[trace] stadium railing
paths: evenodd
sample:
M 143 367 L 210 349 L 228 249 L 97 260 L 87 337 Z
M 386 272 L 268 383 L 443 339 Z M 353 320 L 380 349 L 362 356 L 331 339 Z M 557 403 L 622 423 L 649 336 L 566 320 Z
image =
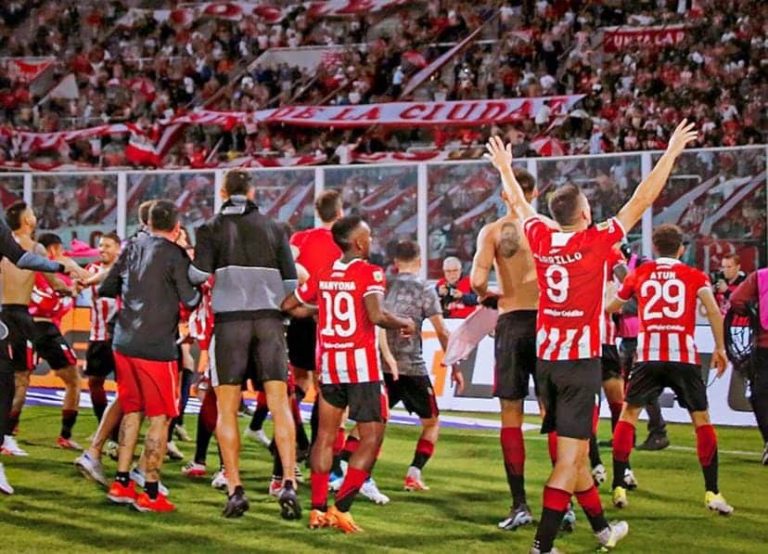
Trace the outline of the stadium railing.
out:
M 374 232 L 373 259 L 388 268 L 395 241 L 406 238 L 418 240 L 425 260 L 424 277 L 439 278 L 442 258 L 455 254 L 469 266 L 480 226 L 503 213 L 498 176 L 486 161 L 440 162 L 246 169 L 252 176 L 261 210 L 299 230 L 314 225 L 313 198 L 325 188 L 341 189 L 348 213 L 357 212 L 371 221 Z M 767 145 L 685 151 L 681 157 L 662 196 L 628 236 L 636 252 L 651 256 L 651 234 L 654 224 L 670 222 L 683 226 L 690 244 L 685 260 L 708 272 L 718 271 L 720 258 L 727 253 L 740 253 L 745 271 L 767 264 L 766 235 L 768 220 L 766 165 L 768 158 Z M 90 172 L 0 173 L 0 201 L 4 208 L 20 198 L 32 204 L 37 211 L 40 229 L 58 232 L 67 244 L 74 238 L 91 244 L 98 233 L 116 229 L 123 238 L 135 231 L 137 206 L 145 199 L 165 197 L 173 199 L 183 212 L 183 222 L 191 231 L 217 210 L 220 204 L 218 192 L 226 170 L 130 170 Z M 537 177 L 540 209 L 546 213 L 546 196 L 555 188 L 569 181 L 579 185 L 591 200 L 595 222 L 614 215 L 651 168 L 661 152 L 642 152 L 600 155 L 520 159 L 517 163 Z

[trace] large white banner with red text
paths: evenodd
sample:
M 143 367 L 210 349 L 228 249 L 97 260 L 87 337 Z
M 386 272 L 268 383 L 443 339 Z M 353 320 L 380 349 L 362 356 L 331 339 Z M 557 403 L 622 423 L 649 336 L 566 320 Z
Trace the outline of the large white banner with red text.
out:
M 604 33 L 603 40 L 603 47 L 605 52 L 613 52 L 634 46 L 645 46 L 668 47 L 680 44 L 686 38 L 686 27 L 681 25 L 665 26 L 629 27 L 606 27 L 602 29 Z
M 226 112 L 206 110 L 194 111 L 163 122 L 162 126 L 185 124 L 200 125 L 217 125 L 229 129 L 239 124 L 267 123 L 311 127 L 342 128 L 366 128 L 374 125 L 394 127 L 435 126 L 474 126 L 515 121 L 532 117 L 547 102 L 551 108 L 553 117 L 566 114 L 584 95 L 564 96 L 508 99 L 504 100 L 480 100 L 441 102 L 400 102 L 347 106 L 290 106 L 253 112 Z M 159 124 L 148 130 L 129 123 L 104 125 L 85 129 L 44 133 L 21 131 L 8 127 L 0 127 L 0 135 L 12 140 L 16 149 L 23 154 L 44 150 L 58 149 L 65 143 L 109 135 L 130 133 L 135 137 L 149 138 L 141 142 L 150 147 L 159 134 Z

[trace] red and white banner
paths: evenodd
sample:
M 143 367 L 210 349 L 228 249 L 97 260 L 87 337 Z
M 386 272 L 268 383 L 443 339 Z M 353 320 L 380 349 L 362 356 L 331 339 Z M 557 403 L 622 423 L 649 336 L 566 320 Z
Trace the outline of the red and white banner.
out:
M 160 23 L 170 19 L 174 24 L 188 26 L 200 18 L 207 17 L 239 22 L 244 17 L 252 15 L 270 24 L 279 23 L 299 6 L 303 7 L 309 18 L 340 17 L 377 12 L 397 6 L 408 4 L 407 0 L 330 0 L 328 1 L 310 1 L 288 7 L 269 6 L 259 3 L 238 1 L 232 2 L 208 2 L 192 4 L 186 3 L 173 10 L 163 9 L 156 10 L 148 9 L 132 8 L 118 21 L 119 25 L 131 27 L 149 15 Z
M 25 83 L 31 83 L 55 62 L 55 58 L 6 58 L 2 60 L 2 64 L 8 77 L 13 81 L 18 80 Z
M 680 44 L 686 38 L 686 25 L 672 25 L 667 26 L 627 27 L 604 27 L 603 46 L 605 52 L 615 52 L 631 46 L 647 46 L 670 47 Z
M 132 133 L 130 156 L 140 165 L 151 159 L 154 166 L 158 163 L 152 155 L 163 158 L 170 142 L 168 136 L 185 125 L 219 125 L 228 130 L 239 124 L 252 126 L 260 123 L 341 129 L 369 127 L 375 125 L 390 127 L 460 126 L 469 127 L 514 121 L 532 117 L 546 101 L 550 105 L 553 118 L 568 113 L 584 95 L 567 96 L 442 102 L 400 102 L 347 106 L 288 106 L 249 113 L 202 110 L 175 117 L 147 131 L 132 123 L 103 125 L 84 129 L 43 133 L 16 130 L 8 127 L 0 127 L 0 136 L 11 140 L 14 149 L 23 155 L 44 150 L 61 150 L 67 143 L 110 135 Z
M 532 117 L 547 101 L 553 117 L 567 113 L 585 95 L 561 96 L 489 100 L 479 100 L 436 102 L 399 102 L 346 106 L 289 106 L 250 113 L 240 112 L 223 112 L 208 110 L 199 110 L 174 119 L 175 123 L 206 125 L 219 125 L 230 128 L 236 124 L 255 123 L 281 124 L 308 127 L 354 128 L 377 125 L 389 127 L 438 126 L 454 125 L 459 126 L 474 126 L 515 121 Z
M 442 161 L 452 159 L 451 152 L 442 150 L 424 150 L 426 151 L 406 152 L 379 152 L 370 154 L 353 152 L 351 157 L 354 162 L 371 164 L 386 163 L 418 162 L 433 161 Z

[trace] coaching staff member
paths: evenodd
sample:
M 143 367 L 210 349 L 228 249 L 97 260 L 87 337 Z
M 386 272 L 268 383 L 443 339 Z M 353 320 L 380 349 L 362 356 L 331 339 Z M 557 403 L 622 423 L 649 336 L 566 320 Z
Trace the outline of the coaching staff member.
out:
M 275 427 L 275 440 L 283 465 L 283 491 L 279 498 L 282 516 L 288 519 L 298 518 L 300 514 L 295 485 L 295 429 L 288 398 L 286 345 L 280 301 L 296 288 L 296 270 L 287 236 L 279 224 L 261 213 L 253 201 L 254 190 L 250 185 L 249 175 L 242 171 L 230 171 L 225 178 L 222 194 L 225 201 L 220 212 L 197 230 L 196 256 L 190 269 L 190 279 L 199 284 L 216 274 L 211 300 L 214 317 L 214 341 L 210 380 L 216 391 L 218 406 L 217 437 L 228 478 L 228 501 L 223 513 L 225 517 L 240 517 L 249 507 L 239 475 L 239 459 L 240 444 L 238 416 L 242 386 L 249 368 L 255 369 L 254 380 L 262 382 Z

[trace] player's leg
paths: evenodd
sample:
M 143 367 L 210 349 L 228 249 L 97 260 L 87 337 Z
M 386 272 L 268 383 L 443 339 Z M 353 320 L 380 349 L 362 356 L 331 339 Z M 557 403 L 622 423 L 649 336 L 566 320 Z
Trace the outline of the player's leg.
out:
M 764 445 L 764 450 L 762 456 L 762 464 L 768 466 L 768 349 L 758 348 L 754 361 L 754 373 L 750 381 L 750 401 Z
M 700 366 L 691 364 L 672 364 L 666 376 L 667 385 L 674 391 L 680 405 L 689 411 L 696 433 L 697 453 L 702 469 L 705 485 L 705 503 L 708 508 L 723 515 L 730 515 L 734 510 L 720 493 L 718 479 L 719 470 L 717 437 L 709 417 L 705 383 Z
M 541 552 L 550 552 L 568 507 L 573 492 L 584 493 L 584 502 L 589 508 L 587 517 L 598 522 L 602 509 L 597 495 L 591 492 L 594 487 L 588 463 L 589 436 L 593 433 L 595 400 L 600 388 L 601 376 L 599 360 L 582 360 L 574 362 L 539 362 L 538 369 L 541 397 L 547 413 L 541 432 L 546 432 L 553 428 L 558 432 L 557 447 L 557 460 L 545 487 L 543 512 L 537 530 L 534 548 Z M 622 527 L 615 535 L 612 531 L 609 537 L 598 537 L 602 544 L 604 539 L 612 546 L 626 534 L 626 528 Z
M 14 392 L 11 409 L 5 433 L 5 438 L 7 443 L 11 443 L 15 446 L 15 441 L 13 438 L 18 429 L 21 414 L 26 398 L 27 390 L 29 386 L 31 373 L 27 369 L 20 371 L 15 371 L 14 382 Z M 27 456 L 26 452 L 12 455 Z M 19 452 L 22 452 L 19 448 Z
M 645 441 L 638 446 L 638 450 L 656 451 L 666 449 L 670 444 L 666 428 L 666 423 L 663 417 L 661 408 L 658 397 L 650 402 L 645 407 L 648 417 L 648 421 L 647 425 L 648 435 Z
M 311 476 L 311 510 L 309 528 L 323 527 L 327 525 L 326 519 L 329 478 L 333 460 L 333 449 L 339 427 L 342 423 L 347 403 L 346 391 L 339 385 L 323 385 L 324 394 L 318 396 L 318 427 L 317 432 L 310 456 Z
M 379 454 L 388 417 L 388 400 L 383 383 L 376 382 L 345 385 L 349 393 L 349 417 L 357 422 L 360 441 L 358 448 L 350 459 L 347 473 L 339 490 L 336 494 L 334 506 L 328 511 L 329 524 L 347 533 L 352 533 L 360 530 L 349 513 L 352 504 L 359 491 L 370 477 L 371 472 Z
M 14 369 L 12 368 L 10 359 L 8 355 L 8 343 L 4 340 L 0 340 L 0 450 L 2 450 L 4 440 L 2 430 L 7 428 L 13 396 L 14 386 Z M 14 489 L 10 484 L 5 474 L 3 463 L 0 463 L 0 492 L 9 495 L 14 493 Z
M 110 372 L 114 371 L 114 364 L 112 352 L 110 344 L 105 341 L 89 341 L 86 356 L 85 374 L 88 380 L 89 393 L 94 413 L 98 422 L 101 422 L 108 405 L 108 401 L 105 388 L 106 377 Z
M 518 311 L 504 314 L 500 317 L 496 327 L 495 341 L 494 395 L 500 399 L 501 409 L 501 422 L 500 441 L 506 475 L 512 500 L 509 515 L 498 524 L 499 528 L 513 530 L 523 525 L 532 523 L 533 519 L 527 501 L 525 488 L 524 471 L 526 455 L 522 431 L 524 400 L 529 395 L 529 382 L 532 375 L 537 387 L 535 333 L 536 311 Z
M 102 454 L 107 441 L 115 438 L 120 428 L 123 414 L 120 402 L 117 397 L 107 408 L 87 449 L 78 457 L 74 460 L 74 464 L 84 476 L 105 486 L 109 486 L 101 461 Z M 114 449 L 119 453 L 119 445 Z
M 244 436 L 257 441 L 261 443 L 265 446 L 269 446 L 270 440 L 263 430 L 263 425 L 269 413 L 269 409 L 267 403 L 266 395 L 263 390 L 257 390 L 256 399 L 256 406 L 247 430 L 245 431 Z
M 195 373 L 193 368 L 195 367 L 190 344 L 181 344 L 181 367 L 179 415 L 174 421 L 174 434 L 180 441 L 189 442 L 192 440 L 184 426 L 184 416 L 190 396 L 192 386 L 194 382 Z
M 60 435 L 58 441 L 58 445 L 63 448 L 74 449 L 80 450 L 80 447 L 75 442 L 71 440 L 72 434 L 72 430 L 77 420 L 80 398 L 80 372 L 76 365 L 70 365 L 57 371 L 57 376 L 64 382 L 65 388 L 62 411 L 62 422 Z
M 627 387 L 625 404 L 614 432 L 613 439 L 613 477 L 612 486 L 614 507 L 623 508 L 628 505 L 627 491 L 636 488 L 636 482 L 630 468 L 629 459 L 635 443 L 636 425 L 641 411 L 650 402 L 657 399 L 664 387 L 664 377 L 665 365 L 660 362 L 646 362 L 637 364 L 631 369 Z
M 228 499 L 223 513 L 224 517 L 240 517 L 250 508 L 242 485 L 239 470 L 240 436 L 238 418 L 243 384 L 249 364 L 251 345 L 254 339 L 253 321 L 218 322 L 214 327 L 214 339 L 209 352 L 210 356 L 211 382 L 215 391 L 217 403 L 217 415 L 216 434 L 228 482 Z
M 134 506 L 138 511 L 159 512 L 172 512 L 176 508 L 167 498 L 166 494 L 161 490 L 160 471 L 166 454 L 168 431 L 172 420 L 178 416 L 179 402 L 178 361 L 158 361 L 136 360 L 135 365 L 144 408 L 143 410 L 149 424 L 145 439 L 143 456 L 145 460 L 144 469 L 144 493 L 138 496 Z

